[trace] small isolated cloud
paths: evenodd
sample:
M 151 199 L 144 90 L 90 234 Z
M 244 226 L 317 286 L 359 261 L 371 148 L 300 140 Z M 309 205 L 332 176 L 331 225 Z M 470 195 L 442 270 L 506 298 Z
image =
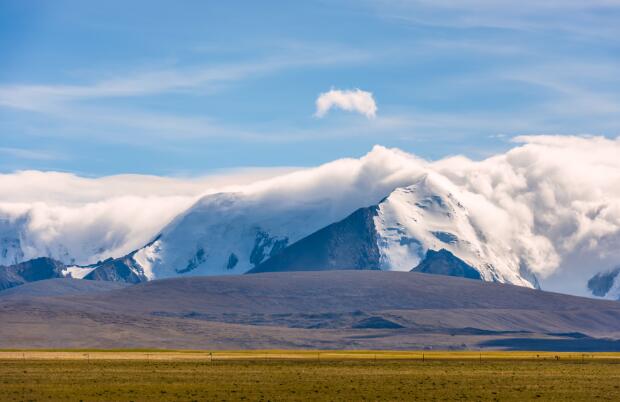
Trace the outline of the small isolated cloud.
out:
M 347 111 L 360 113 L 370 119 L 375 117 L 377 109 L 376 103 L 371 92 L 364 91 L 359 89 L 351 90 L 343 90 L 331 89 L 330 91 L 320 94 L 316 101 L 316 109 L 315 116 L 320 118 L 324 117 L 327 112 L 334 107 Z

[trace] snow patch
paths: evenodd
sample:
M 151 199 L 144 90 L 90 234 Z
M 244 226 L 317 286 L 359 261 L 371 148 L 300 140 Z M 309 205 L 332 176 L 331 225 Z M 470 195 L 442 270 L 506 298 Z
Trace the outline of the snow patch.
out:
M 69 266 L 66 267 L 66 268 L 61 271 L 62 275 L 66 277 L 70 277 L 76 279 L 82 279 L 90 273 L 96 268 L 94 267 Z
M 153 272 L 153 266 L 159 262 L 160 260 L 161 244 L 161 240 L 156 240 L 133 254 L 132 258 L 136 264 L 142 269 L 142 273 L 146 276 L 148 280 L 152 280 L 156 278 Z

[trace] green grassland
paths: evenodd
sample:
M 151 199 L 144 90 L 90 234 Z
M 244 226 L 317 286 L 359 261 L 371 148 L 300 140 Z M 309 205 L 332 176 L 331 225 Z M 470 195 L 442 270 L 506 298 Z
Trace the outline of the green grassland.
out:
M 27 400 L 122 401 L 205 401 L 288 401 L 303 400 L 326 401 L 398 401 L 419 400 L 452 401 L 475 400 L 524 401 L 528 400 L 565 401 L 620 400 L 620 354 L 563 354 L 528 352 L 462 352 L 284 351 L 234 351 L 209 353 L 204 351 L 165 351 L 141 350 L 125 351 L 67 350 L 63 351 L 0 351 L 0 400 L 17 401 Z

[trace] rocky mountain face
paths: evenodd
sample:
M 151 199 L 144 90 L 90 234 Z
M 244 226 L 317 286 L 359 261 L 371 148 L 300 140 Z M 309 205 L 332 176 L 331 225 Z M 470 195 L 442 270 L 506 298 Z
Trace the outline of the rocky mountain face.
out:
M 428 250 L 424 259 L 419 265 L 412 269 L 412 272 L 416 272 L 465 278 L 478 280 L 482 280 L 480 273 L 474 268 L 453 255 L 450 251 L 443 249 L 438 251 Z
M 61 262 L 45 257 L 41 257 L 35 259 L 13 265 L 0 267 L 0 290 L 14 287 L 26 283 L 55 278 L 60 278 L 64 277 L 63 270 L 66 267 Z
M 254 268 L 249 273 L 284 271 L 340 269 L 376 269 L 396 271 L 415 271 L 514 284 L 530 287 L 538 287 L 537 281 L 509 251 L 493 245 L 487 241 L 486 236 L 471 218 L 466 209 L 456 196 L 431 179 L 424 178 L 410 186 L 397 189 L 375 206 L 359 209 L 343 220 L 328 226 L 300 240 Z
M 9 266 L 0 266 L 0 291 L 29 283 L 50 279 L 67 278 L 126 283 L 135 284 L 149 280 L 143 273 L 140 267 L 136 265 L 131 255 L 115 259 L 110 259 L 88 266 L 67 266 L 61 262 L 47 257 L 41 257 Z
M 96 280 L 131 283 L 138 283 L 147 281 L 148 279 L 144 274 L 139 266 L 137 266 L 132 258 L 132 254 L 128 256 L 116 259 L 109 259 L 99 264 L 95 265 L 93 270 L 84 275 L 81 279 L 92 280 Z
M 377 235 L 374 225 L 374 219 L 376 215 L 376 207 L 359 209 L 343 220 L 328 226 L 312 234 L 289 246 L 249 271 L 249 273 L 295 271 L 346 270 L 352 269 L 361 270 L 380 270 L 381 256 L 377 243 Z
M 619 277 L 620 273 L 620 267 L 617 267 L 608 271 L 600 272 L 595 275 L 588 281 L 587 285 L 592 295 L 599 297 L 605 297 L 613 299 L 620 300 L 620 281 Z

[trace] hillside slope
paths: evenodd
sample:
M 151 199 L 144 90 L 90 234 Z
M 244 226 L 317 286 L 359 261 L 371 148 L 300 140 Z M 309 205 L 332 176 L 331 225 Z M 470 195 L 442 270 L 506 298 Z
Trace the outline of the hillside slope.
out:
M 558 341 L 565 348 L 596 347 L 599 338 L 620 338 L 620 303 L 569 296 L 509 285 L 409 272 L 355 271 L 314 271 L 303 272 L 269 273 L 239 276 L 177 278 L 153 281 L 115 290 L 85 295 L 9 300 L 0 300 L 0 347 L 163 347 L 186 348 L 425 348 L 475 348 L 492 345 L 484 342 L 504 342 L 503 347 L 517 347 L 525 339 L 544 342 Z M 33 325 L 40 329 L 32 332 Z
M 77 295 L 114 290 L 129 286 L 125 283 L 105 281 L 97 281 L 67 278 L 52 278 L 28 283 L 0 291 L 0 299 L 6 299 L 10 298 L 15 299 L 20 298 L 25 299 L 33 297 L 51 297 L 60 296 Z

